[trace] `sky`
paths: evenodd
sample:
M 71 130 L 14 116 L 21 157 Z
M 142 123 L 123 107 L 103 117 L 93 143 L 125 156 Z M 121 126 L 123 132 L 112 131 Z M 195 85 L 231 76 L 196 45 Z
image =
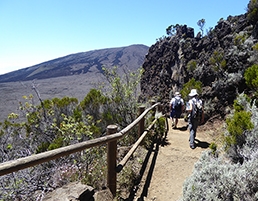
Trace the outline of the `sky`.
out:
M 34 65 L 71 54 L 106 48 L 121 47 L 137 44 L 143 44 L 149 46 L 155 44 L 158 39 L 166 35 L 166 28 L 170 25 L 186 25 L 195 29 L 195 35 L 201 30 L 196 23 L 201 19 L 205 19 L 205 23 L 204 30 L 215 27 L 221 18 L 226 19 L 229 15 L 234 16 L 246 13 L 246 11 L 249 0 L 186 0 L 182 1 L 176 0 L 90 0 L 0 0 L 0 74 L 2 74 Z

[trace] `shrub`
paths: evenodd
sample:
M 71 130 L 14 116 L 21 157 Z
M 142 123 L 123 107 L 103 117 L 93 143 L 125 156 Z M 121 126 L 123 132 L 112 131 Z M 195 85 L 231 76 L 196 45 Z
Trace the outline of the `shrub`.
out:
M 250 0 L 249 4 L 248 2 L 247 13 L 247 17 L 251 24 L 256 24 L 258 20 L 258 1 L 256 0 Z
M 252 65 L 251 67 L 247 68 L 244 74 L 245 81 L 248 87 L 250 87 L 250 88 L 255 90 L 258 89 L 258 65 L 256 64 Z
M 181 91 L 181 95 L 184 100 L 187 100 L 188 98 L 188 94 L 190 93 L 191 89 L 197 89 L 198 93 L 201 94 L 202 90 L 202 83 L 201 81 L 197 81 L 193 78 L 191 79 L 186 83 L 184 84 L 182 89 Z
M 243 43 L 244 45 L 244 43 L 248 37 L 248 34 L 244 32 L 239 32 L 241 33 L 237 34 L 236 35 L 234 38 L 234 45 L 239 46 L 241 46 Z
M 196 60 L 190 60 L 187 64 L 187 69 L 189 72 L 193 72 L 197 67 L 197 63 Z
M 225 136 L 225 141 L 227 149 L 228 148 L 235 145 L 242 146 L 245 142 L 245 134 L 244 136 L 245 131 L 251 130 L 253 127 L 253 125 L 251 121 L 251 114 L 250 112 L 242 111 L 237 111 L 239 112 L 235 112 L 233 117 L 226 120 L 227 125 L 227 129 L 229 133 L 229 134 Z
M 224 70 L 226 66 L 226 59 L 225 61 L 223 53 L 218 51 L 214 51 L 212 56 L 210 57 L 209 61 L 213 68 L 215 72 L 218 72 L 218 76 L 224 76 L 224 71 L 226 70 Z
M 131 71 L 126 72 L 121 76 L 119 76 L 117 67 L 111 68 L 113 69 L 108 69 L 103 67 L 104 74 L 107 81 L 110 87 L 111 87 L 105 95 L 108 100 L 106 105 L 106 109 L 103 112 L 103 117 L 110 117 L 109 122 L 115 123 L 119 125 L 119 127 L 124 127 L 130 124 L 138 115 L 138 109 L 139 103 L 138 105 L 139 87 L 140 79 L 144 69 L 140 68 L 134 72 L 129 72 Z M 122 144 L 127 145 L 134 141 L 137 132 L 134 132 L 134 128 L 130 135 L 126 135 L 129 136 L 124 138 L 119 142 Z
M 247 68 L 244 74 L 245 81 L 247 86 L 251 89 L 252 95 L 252 104 L 253 102 L 257 105 L 255 106 L 258 106 L 258 101 L 256 101 L 258 97 L 258 91 L 257 93 L 258 85 L 258 65 L 256 64 L 252 65 L 251 67 Z
M 217 150 L 217 144 L 213 142 L 209 145 L 210 150 L 211 148 L 211 152 L 215 157 Z
M 203 35 L 204 30 L 203 29 L 205 25 L 205 19 L 202 19 L 198 21 L 197 24 L 199 27 L 202 33 L 202 37 L 204 34 Z
M 80 104 L 76 98 L 65 97 L 60 99 L 55 97 L 51 100 L 40 100 L 41 105 L 35 106 L 32 94 L 28 97 L 24 96 L 26 103 L 20 103 L 19 114 L 11 113 L 6 121 L 1 123 L 0 132 L 0 162 L 4 162 L 72 144 L 94 138 L 98 137 L 103 134 L 108 122 L 116 123 L 122 127 L 126 126 L 134 120 L 138 114 L 138 104 L 137 104 L 139 84 L 141 71 L 125 73 L 125 77 L 121 78 L 114 69 L 110 71 L 105 71 L 109 84 L 110 88 L 109 94 L 104 94 L 101 90 L 92 89 Z M 9 174 L 1 177 L 0 184 L 0 200 L 39 200 L 39 197 L 32 197 L 37 189 L 40 194 L 44 194 L 57 188 L 74 179 L 79 180 L 83 179 L 84 182 L 98 189 L 105 185 L 106 164 L 105 155 L 105 146 L 100 146 L 69 155 L 37 166 L 19 171 L 14 174 Z M 136 131 L 126 139 L 126 142 L 118 142 L 128 144 L 135 140 Z
M 258 198 L 257 188 L 258 184 L 257 175 L 258 177 L 258 172 L 257 165 L 258 159 L 253 157 L 250 161 L 247 161 L 241 165 L 227 162 L 221 158 L 214 157 L 207 152 L 205 152 L 201 157 L 199 161 L 195 165 L 194 170 L 192 176 L 187 179 L 184 184 L 183 191 L 183 196 L 182 200 L 185 201 L 213 200 L 220 201 L 230 200 L 239 201 L 244 201 L 257 200 Z
M 172 36 L 176 34 L 177 28 L 181 25 L 177 24 L 175 25 L 171 25 L 166 28 L 166 33 L 168 36 Z
M 241 129 L 245 135 L 245 143 L 238 145 L 237 143 L 235 146 L 239 154 L 243 159 L 241 163 L 233 163 L 230 155 L 222 154 L 218 155 L 218 151 L 216 152 L 213 144 L 213 150 L 204 152 L 197 163 L 195 165 L 193 173 L 184 183 L 182 201 L 203 200 L 214 200 L 221 201 L 228 200 L 241 201 L 258 200 L 258 165 L 258 112 L 255 105 L 251 106 L 249 101 L 244 94 L 240 94 L 236 101 L 235 101 L 233 113 L 237 113 L 246 112 L 245 118 L 239 118 L 239 116 L 233 114 L 230 124 L 236 123 L 238 122 L 237 128 L 230 127 L 231 133 L 241 134 Z M 248 132 L 244 132 L 244 130 L 249 130 Z M 214 156 L 214 150 L 216 154 Z
M 258 43 L 257 43 L 255 44 L 254 44 L 252 48 L 254 49 L 252 50 L 258 51 Z

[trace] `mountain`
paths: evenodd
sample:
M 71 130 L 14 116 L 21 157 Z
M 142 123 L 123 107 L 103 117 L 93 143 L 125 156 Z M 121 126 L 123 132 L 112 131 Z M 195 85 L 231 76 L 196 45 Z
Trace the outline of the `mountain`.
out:
M 37 79 L 45 79 L 65 76 L 78 75 L 83 74 L 92 73 L 97 76 L 98 73 L 102 73 L 102 66 L 109 67 L 117 66 L 120 68 L 126 68 L 130 70 L 135 70 L 142 66 L 144 59 L 149 47 L 142 45 L 130 45 L 130 46 L 114 48 L 110 48 L 72 54 L 59 58 L 48 61 L 40 64 L 25 68 L 5 74 L 0 75 L 0 83 L 7 82 L 25 81 Z
M 33 100 L 34 104 L 39 104 L 39 100 L 37 96 L 39 95 L 42 100 L 57 98 L 62 98 L 66 96 L 70 97 L 74 97 L 81 101 L 92 88 L 97 88 L 103 85 L 104 78 L 101 67 L 104 66 L 108 68 L 115 66 L 119 67 L 117 71 L 123 73 L 127 70 L 133 71 L 142 66 L 145 56 L 148 51 L 148 47 L 144 45 L 133 45 L 125 47 L 96 50 L 69 55 L 49 61 L 30 67 L 11 72 L 0 76 L 0 111 L 0 122 L 7 118 L 7 115 L 13 112 L 16 113 L 20 102 L 29 101 L 22 98 L 25 96 L 33 95 Z M 35 90 L 36 88 L 39 94 L 37 94 Z
M 143 65 L 144 72 L 141 81 L 141 90 L 143 99 L 150 97 L 158 97 L 166 106 L 170 99 L 169 95 L 171 90 L 174 92 L 182 90 L 185 84 L 190 83 L 191 79 L 201 82 L 202 86 L 200 93 L 200 97 L 205 101 L 206 118 L 208 119 L 216 114 L 224 118 L 237 95 L 242 92 L 249 93 L 248 88 L 245 83 L 244 73 L 247 68 L 258 63 L 258 53 L 257 49 L 258 35 L 258 24 L 257 20 L 251 21 L 247 13 L 237 16 L 228 16 L 227 19 L 220 19 L 215 27 L 210 30 L 207 34 L 202 36 L 200 32 L 195 36 L 194 29 L 185 25 L 180 25 L 176 27 L 176 34 L 167 36 L 162 38 L 149 48 L 149 51 L 145 58 Z M 187 94 L 182 94 L 187 100 Z

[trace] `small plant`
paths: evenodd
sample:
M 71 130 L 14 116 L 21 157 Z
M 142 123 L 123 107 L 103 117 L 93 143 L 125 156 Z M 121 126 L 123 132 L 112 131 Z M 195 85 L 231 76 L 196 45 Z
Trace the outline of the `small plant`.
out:
M 233 117 L 226 120 L 227 128 L 229 135 L 225 136 L 225 140 L 226 148 L 228 148 L 235 145 L 242 146 L 245 142 L 245 137 L 244 132 L 249 130 L 250 131 L 254 127 L 251 121 L 251 113 L 243 110 L 239 111 L 237 111 L 235 112 Z
M 167 35 L 172 36 L 176 34 L 177 28 L 181 25 L 177 24 L 175 25 L 171 25 L 166 28 L 166 31 Z
M 197 89 L 198 93 L 201 94 L 202 90 L 202 82 L 200 81 L 196 81 L 193 77 L 192 79 L 188 81 L 188 82 L 184 84 L 182 89 L 181 92 L 180 92 L 183 99 L 186 100 L 188 99 L 188 94 L 189 94 L 192 88 Z
M 225 61 L 224 57 L 223 53 L 222 53 L 218 51 L 214 51 L 212 56 L 210 57 L 209 61 L 210 63 L 213 67 L 214 71 L 218 72 L 221 76 L 222 75 L 224 74 L 224 70 L 226 66 L 226 59 Z
M 196 60 L 190 60 L 187 64 L 187 69 L 189 72 L 193 72 L 197 67 L 197 63 Z
M 134 184 L 138 177 L 137 173 L 135 172 L 131 165 L 128 165 L 123 168 L 123 169 L 118 175 L 118 186 L 119 186 L 117 194 L 121 197 L 125 197 L 129 194 L 129 190 L 133 188 Z
M 245 42 L 248 37 L 248 34 L 246 33 L 242 33 L 242 32 L 238 34 L 237 34 L 234 39 L 234 45 L 239 46 L 240 46 Z
M 252 48 L 254 49 L 252 50 L 258 51 L 258 43 L 257 43 L 255 44 L 254 44 Z
M 85 162 L 82 166 L 80 174 L 82 179 L 82 183 L 89 185 L 99 190 L 106 186 L 107 170 L 106 158 L 105 149 L 107 149 L 103 146 L 99 147 L 95 147 L 85 151 L 85 156 L 84 154 L 83 160 L 85 160 Z
M 198 21 L 197 24 L 199 26 L 202 33 L 202 37 L 203 35 L 204 30 L 203 29 L 205 25 L 205 19 L 202 19 Z
M 166 131 L 166 127 L 165 129 L 166 123 L 165 125 L 166 118 L 164 117 L 162 117 L 158 119 L 155 126 L 155 138 L 159 140 L 161 140 Z
M 247 86 L 251 88 L 252 89 L 257 90 L 258 88 L 258 65 L 256 64 L 252 65 L 251 67 L 247 68 L 244 74 L 244 76 Z
M 213 142 L 209 145 L 210 150 L 211 148 L 211 152 L 215 157 L 217 149 L 217 144 Z

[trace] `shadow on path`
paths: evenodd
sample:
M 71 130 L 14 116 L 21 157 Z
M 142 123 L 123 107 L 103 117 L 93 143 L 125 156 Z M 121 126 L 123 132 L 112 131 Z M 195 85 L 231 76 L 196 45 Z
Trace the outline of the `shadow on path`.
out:
M 197 139 L 194 140 L 197 142 L 196 145 L 198 147 L 205 149 L 209 148 L 210 144 L 211 143 L 201 141 Z
M 176 130 L 185 131 L 188 129 L 188 125 L 184 126 L 175 128 L 172 129 Z
M 150 188 L 151 183 L 153 176 L 154 170 L 157 160 L 158 155 L 160 150 L 160 147 L 164 147 L 170 144 L 167 138 L 168 130 L 167 131 L 164 136 L 154 140 L 154 141 L 149 148 L 143 163 L 138 177 L 134 184 L 134 188 L 130 191 L 130 194 L 128 198 L 124 199 L 124 201 L 132 201 L 137 199 L 137 201 L 144 201 L 148 195 Z M 196 143 L 196 147 L 199 147 L 205 149 L 209 148 L 210 144 L 209 142 L 198 140 L 200 139 L 195 139 Z M 174 128 L 176 130 L 181 131 L 185 131 L 188 129 L 188 125 L 185 125 L 185 126 Z
M 141 181 L 145 171 L 149 171 L 146 173 L 148 173 L 146 177 L 144 186 L 142 190 L 141 196 L 136 200 L 139 201 L 144 201 L 144 197 L 147 197 L 149 188 L 154 170 L 157 158 L 159 151 L 159 147 L 161 146 L 165 146 L 170 144 L 167 140 L 167 132 L 166 132 L 162 139 L 158 139 L 154 140 L 157 142 L 152 143 L 148 151 L 144 161 L 142 167 L 140 171 L 140 175 L 136 182 L 135 183 L 135 187 L 131 192 L 129 196 L 125 201 L 133 201 L 137 192 L 139 189 L 139 185 Z M 150 170 L 146 170 L 148 166 L 147 165 L 151 157 L 151 154 L 154 153 L 152 159 L 149 169 Z

